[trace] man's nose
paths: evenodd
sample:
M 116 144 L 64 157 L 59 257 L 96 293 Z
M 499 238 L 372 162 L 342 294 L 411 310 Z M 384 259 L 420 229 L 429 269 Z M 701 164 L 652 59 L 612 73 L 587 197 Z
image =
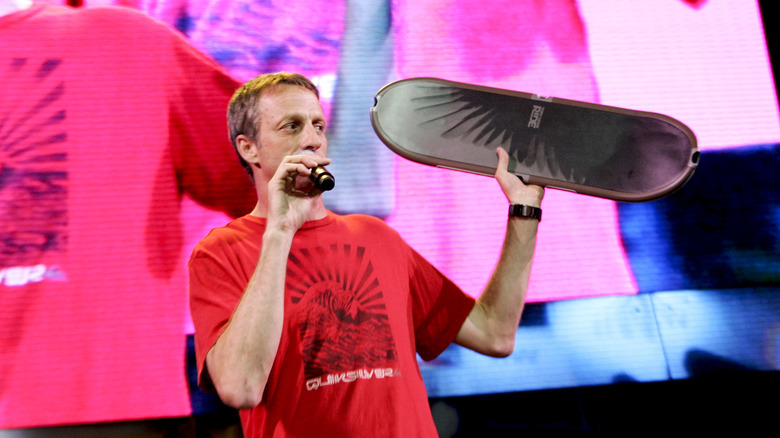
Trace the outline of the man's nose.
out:
M 301 149 L 304 150 L 308 149 L 315 150 L 322 146 L 323 141 L 321 133 L 316 127 L 311 125 L 307 125 L 302 135 L 301 142 Z

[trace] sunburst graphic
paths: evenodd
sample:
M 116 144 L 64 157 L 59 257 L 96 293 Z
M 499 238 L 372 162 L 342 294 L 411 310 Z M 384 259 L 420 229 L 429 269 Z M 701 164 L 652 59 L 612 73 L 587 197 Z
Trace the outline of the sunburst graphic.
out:
M 583 183 L 584 175 L 578 173 L 578 167 L 566 160 L 567 155 L 559 156 L 561 151 L 555 152 L 561 145 L 553 145 L 536 135 L 533 130 L 517 129 L 523 122 L 518 118 L 524 107 L 518 107 L 519 100 L 515 97 L 441 85 L 419 87 L 426 90 L 424 96 L 414 98 L 416 113 L 420 115 L 421 125 L 446 122 L 446 127 L 441 133 L 442 138 L 460 138 L 473 144 L 482 146 L 492 150 L 498 146 L 504 147 L 512 158 L 527 168 L 548 177 L 566 179 Z
M 412 99 L 415 119 L 419 126 L 445 139 L 454 139 L 463 143 L 493 150 L 499 146 L 505 149 L 511 158 L 509 171 L 521 167 L 524 173 L 585 185 L 627 192 L 641 193 L 662 189 L 688 172 L 692 151 L 691 141 L 682 130 L 673 123 L 652 117 L 632 115 L 609 110 L 583 107 L 540 98 L 536 100 L 521 99 L 516 96 L 437 84 L 417 86 Z
M 47 251 L 64 251 L 67 243 L 67 161 L 65 120 L 66 116 L 62 101 L 65 87 L 60 70 L 61 60 L 51 59 L 36 61 L 17 57 L 0 69 L 0 78 L 4 91 L 0 96 L 0 183 L 0 267 L 31 265 L 39 261 Z
M 305 374 L 307 379 L 330 373 L 389 366 L 394 363 L 397 355 L 389 324 L 382 290 L 371 263 L 365 256 L 365 248 L 348 245 L 333 245 L 299 250 L 289 256 L 287 289 L 292 292 L 292 304 L 306 305 L 299 328 L 303 347 Z

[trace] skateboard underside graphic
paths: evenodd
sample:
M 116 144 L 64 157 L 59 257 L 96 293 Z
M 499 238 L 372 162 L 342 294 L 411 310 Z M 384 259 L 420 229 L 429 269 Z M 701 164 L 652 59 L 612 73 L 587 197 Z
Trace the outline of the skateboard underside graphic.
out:
M 619 201 L 640 202 L 662 198 L 682 186 L 692 175 L 698 163 L 699 155 L 696 138 L 692 131 L 679 121 L 664 115 L 461 83 L 432 78 L 413 78 L 390 83 L 378 92 L 371 113 L 373 126 L 380 139 L 394 152 L 410 160 L 428 165 L 487 175 L 494 174 L 497 164 L 496 147 L 503 147 L 510 155 L 509 170 L 525 182 Z

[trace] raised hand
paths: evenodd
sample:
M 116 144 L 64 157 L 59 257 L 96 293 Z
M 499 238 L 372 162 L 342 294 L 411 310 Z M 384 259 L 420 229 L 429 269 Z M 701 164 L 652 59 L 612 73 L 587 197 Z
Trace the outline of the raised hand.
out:
M 295 231 L 307 220 L 311 219 L 312 213 L 318 213 L 313 209 L 322 208 L 322 204 L 319 195 L 323 192 L 318 189 L 310 178 L 312 167 L 328 165 L 332 161 L 328 158 L 313 154 L 285 156 L 268 184 L 268 226 L 277 226 L 284 230 Z
M 526 184 L 517 176 L 508 171 L 509 155 L 502 147 L 496 149 L 498 160 L 498 165 L 495 173 L 495 177 L 505 195 L 511 204 L 523 204 L 536 207 L 540 207 L 544 192 L 544 188 L 538 185 Z

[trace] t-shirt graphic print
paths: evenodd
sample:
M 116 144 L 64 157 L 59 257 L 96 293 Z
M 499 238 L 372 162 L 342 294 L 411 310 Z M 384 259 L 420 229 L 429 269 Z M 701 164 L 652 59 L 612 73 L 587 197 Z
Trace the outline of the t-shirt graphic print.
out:
M 353 381 L 358 379 L 392 377 L 397 354 L 389 323 L 382 289 L 371 262 L 365 256 L 365 247 L 335 244 L 326 247 L 302 248 L 289 255 L 287 288 L 291 293 L 291 304 L 303 306 L 297 325 L 303 356 L 305 377 L 309 391 L 322 385 Z M 332 259 L 333 263 L 321 262 Z

